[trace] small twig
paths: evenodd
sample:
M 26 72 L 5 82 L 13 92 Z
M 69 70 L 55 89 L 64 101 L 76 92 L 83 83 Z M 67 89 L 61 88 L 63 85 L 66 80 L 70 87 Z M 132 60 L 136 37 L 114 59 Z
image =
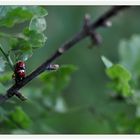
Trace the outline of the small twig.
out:
M 84 26 L 83 27 L 86 33 L 90 36 L 92 43 L 92 44 L 96 44 L 97 45 L 101 44 L 102 40 L 101 36 L 99 36 L 101 35 L 96 32 L 97 31 L 91 30 L 90 26 L 91 22 L 91 18 L 89 14 L 86 14 L 84 20 Z
M 15 96 L 16 96 L 22 101 L 28 100 L 27 99 L 27 98 L 23 96 L 20 92 L 17 91 L 15 94 Z
M 24 79 L 18 83 L 14 84 L 11 88 L 8 89 L 6 94 L 1 97 L 0 98 L 0 103 L 7 100 L 8 99 L 15 95 L 16 92 L 23 87 L 32 80 L 46 70 L 46 69 L 53 61 L 57 59 L 64 53 L 74 46 L 76 44 L 88 36 L 91 36 L 86 32 L 85 31 L 84 27 L 81 31 L 76 34 L 73 38 L 62 45 L 51 57 L 42 64 L 35 70 L 29 75 Z M 94 31 L 94 33 L 96 29 L 100 27 L 103 27 L 105 22 L 109 20 L 111 17 L 115 16 L 118 12 L 123 10 L 129 7 L 130 6 L 117 6 L 112 8 L 104 14 L 95 22 L 90 24 L 89 26 L 89 30 Z

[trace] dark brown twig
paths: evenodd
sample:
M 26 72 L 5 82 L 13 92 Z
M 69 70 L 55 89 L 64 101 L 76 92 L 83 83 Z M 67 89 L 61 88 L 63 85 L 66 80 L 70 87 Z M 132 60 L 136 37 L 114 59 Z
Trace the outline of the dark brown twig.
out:
M 21 94 L 21 93 L 17 91 L 16 93 L 15 91 L 15 96 L 16 96 L 22 101 L 24 101 L 28 99 Z
M 84 27 L 82 27 L 86 30 L 85 31 L 90 37 L 93 45 L 96 44 L 97 45 L 101 44 L 102 40 L 100 34 L 95 31 L 96 30 L 91 30 L 90 26 L 91 22 L 91 18 L 90 15 L 86 14 L 84 20 Z
M 76 44 L 85 38 L 91 35 L 85 31 L 85 30 L 84 26 L 83 29 L 75 35 L 74 36 L 73 38 L 62 45 L 51 57 L 42 64 L 29 75 L 24 79 L 18 83 L 15 84 L 6 91 L 8 92 L 4 95 L 1 95 L 0 98 L 0 103 L 4 102 L 8 99 L 15 95 L 17 96 L 18 90 L 25 86 L 28 83 L 36 77 L 46 70 L 46 69 L 53 61 L 57 59 L 64 53 L 74 46 Z M 114 16 L 119 12 L 129 7 L 130 6 L 116 6 L 114 7 L 113 7 L 104 14 L 95 22 L 88 25 L 88 31 L 94 32 L 95 34 L 95 30 L 100 27 L 104 27 L 105 23 L 112 17 Z

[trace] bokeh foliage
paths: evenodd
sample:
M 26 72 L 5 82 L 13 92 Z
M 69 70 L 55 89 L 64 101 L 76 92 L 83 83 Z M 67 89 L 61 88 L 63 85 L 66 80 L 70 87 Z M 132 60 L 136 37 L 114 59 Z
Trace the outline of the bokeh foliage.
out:
M 63 55 L 56 63 L 60 64 L 60 69 L 56 71 L 47 71 L 35 79 L 21 90 L 24 95 L 28 97 L 28 101 L 22 102 L 15 97 L 0 106 L 0 133 L 20 134 L 53 133 L 51 134 L 62 133 L 96 134 L 107 133 L 140 133 L 140 88 L 139 84 L 140 68 L 139 54 L 140 52 L 140 44 L 139 13 L 140 12 L 139 7 L 134 8 L 129 10 L 113 18 L 112 20 L 113 26 L 109 28 L 102 28 L 97 31 L 103 36 L 103 43 L 99 46 L 95 46 L 91 49 L 87 48 L 91 43 L 89 39 L 84 40 L 75 46 L 76 47 Z M 21 58 L 26 61 L 27 74 L 28 74 L 47 58 L 65 41 L 82 28 L 83 24 L 83 18 L 85 13 L 89 13 L 94 21 L 110 7 L 108 6 L 87 6 L 75 7 L 69 6 L 65 7 L 61 6 L 47 6 L 43 7 L 35 6 L 1 6 L 0 9 L 0 42 L 2 48 L 14 63 Z M 11 77 L 13 72 L 9 68 L 8 63 L 1 53 L 0 62 L 0 93 L 4 93 L 14 82 Z

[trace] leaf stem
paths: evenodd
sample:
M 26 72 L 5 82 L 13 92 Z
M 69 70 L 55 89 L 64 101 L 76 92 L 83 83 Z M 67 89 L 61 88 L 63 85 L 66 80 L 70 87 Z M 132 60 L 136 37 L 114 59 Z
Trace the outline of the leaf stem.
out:
M 13 63 L 9 55 L 5 53 L 3 49 L 2 50 L 2 45 L 0 43 L 0 50 L 6 59 L 9 65 L 12 70 L 13 72 L 14 70 Z

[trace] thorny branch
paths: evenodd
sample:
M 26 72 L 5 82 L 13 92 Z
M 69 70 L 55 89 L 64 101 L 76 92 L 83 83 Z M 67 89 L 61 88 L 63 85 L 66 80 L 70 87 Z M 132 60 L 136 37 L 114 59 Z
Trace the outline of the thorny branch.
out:
M 130 6 L 114 6 L 100 17 L 94 23 L 90 23 L 90 18 L 89 16 L 85 16 L 85 23 L 81 31 L 80 31 L 75 35 L 68 41 L 61 46 L 54 54 L 37 68 L 29 75 L 24 79 L 18 83 L 16 83 L 11 87 L 8 89 L 5 95 L 1 95 L 0 98 L 0 103 L 2 103 L 9 99 L 10 98 L 15 95 L 16 96 L 22 100 L 25 100 L 24 96 L 19 93 L 18 90 L 19 90 L 36 77 L 46 70 L 47 67 L 55 60 L 71 48 L 76 44 L 82 40 L 87 37 L 90 37 L 92 40 L 93 41 L 98 44 L 99 43 L 101 42 L 100 34 L 96 33 L 96 29 L 100 27 L 106 27 L 110 25 L 109 19 L 114 16 L 118 14 L 120 12 L 124 10 Z

